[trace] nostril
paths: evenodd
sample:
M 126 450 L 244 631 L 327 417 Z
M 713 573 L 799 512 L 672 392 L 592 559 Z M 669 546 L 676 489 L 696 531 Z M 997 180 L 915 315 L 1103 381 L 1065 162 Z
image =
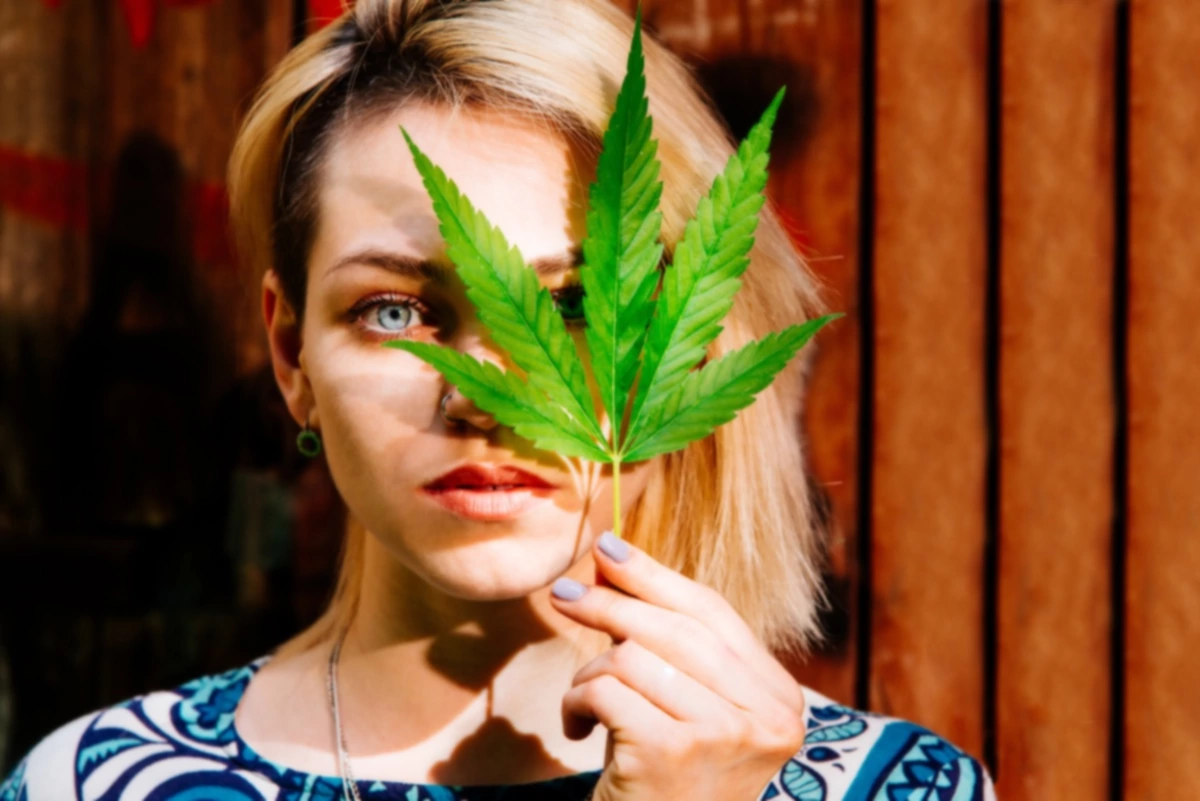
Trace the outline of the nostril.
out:
M 477 428 L 484 430 L 489 430 L 495 427 L 497 423 L 491 414 L 479 408 L 473 401 L 452 388 L 450 392 L 443 396 L 441 404 L 441 413 L 444 420 L 452 427 L 462 427 L 468 423 Z

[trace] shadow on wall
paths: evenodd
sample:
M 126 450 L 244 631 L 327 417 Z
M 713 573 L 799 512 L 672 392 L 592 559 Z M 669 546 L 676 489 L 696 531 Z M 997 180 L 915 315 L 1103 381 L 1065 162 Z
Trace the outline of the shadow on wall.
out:
M 185 171 L 174 148 L 152 133 L 136 133 L 124 141 L 91 243 L 91 286 L 79 327 L 34 360 L 29 351 L 2 340 L 3 372 L 23 397 L 0 404 L 0 432 L 17 432 L 17 448 L 3 458 L 31 477 L 19 512 L 0 509 L 0 563 L 6 567 L 0 593 L 0 670 L 0 773 L 43 736 L 81 713 L 241 663 L 266 652 L 316 616 L 328 593 L 345 515 L 322 461 L 308 462 L 294 450 L 297 427 L 284 408 L 269 365 L 241 378 L 229 378 L 231 329 L 215 316 L 192 256 L 192 212 L 187 203 Z M 0 337 L 21 342 L 46 340 L 44 334 L 3 327 Z M 24 328 L 54 326 L 53 320 L 24 322 Z

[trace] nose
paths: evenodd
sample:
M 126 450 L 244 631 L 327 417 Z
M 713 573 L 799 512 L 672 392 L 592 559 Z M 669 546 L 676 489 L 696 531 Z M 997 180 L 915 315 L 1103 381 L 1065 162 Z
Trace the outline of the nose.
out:
M 471 427 L 484 431 L 490 431 L 499 424 L 491 414 L 481 409 L 455 386 L 449 383 L 445 393 L 441 399 L 441 415 L 448 428 L 457 429 Z M 491 362 L 501 370 L 506 370 L 508 360 L 499 347 L 491 341 L 479 320 L 471 320 L 465 327 L 465 338 L 469 341 L 462 349 L 465 354 L 484 362 Z
M 491 431 L 498 423 L 491 414 L 481 409 L 470 399 L 463 395 L 455 386 L 450 386 L 449 391 L 442 397 L 441 406 L 442 418 L 450 428 L 463 428 L 469 426 L 485 431 Z

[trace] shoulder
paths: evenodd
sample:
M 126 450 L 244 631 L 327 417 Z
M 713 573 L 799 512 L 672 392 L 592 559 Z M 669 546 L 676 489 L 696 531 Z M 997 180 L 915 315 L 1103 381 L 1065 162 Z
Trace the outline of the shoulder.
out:
M 983 764 L 932 731 L 909 721 L 845 707 L 806 687 L 808 711 L 806 744 L 778 773 L 760 796 L 761 801 L 774 798 L 807 801 L 893 801 L 897 799 L 924 798 L 953 799 L 957 801 L 995 801 L 995 790 Z
M 243 781 L 229 773 L 229 762 L 236 749 L 231 747 L 235 734 L 232 720 L 239 698 L 262 657 L 245 666 L 193 679 L 174 688 L 152 691 L 88 713 L 58 727 L 35 744 L 0 783 L 0 801 L 33 801 L 111 797 L 144 797 L 156 790 L 180 789 L 184 786 L 168 787 L 183 776 L 226 776 L 231 780 Z M 234 795 L 228 797 L 261 797 L 256 794 Z
M 83 733 L 100 712 L 96 711 L 80 716 L 56 729 L 41 739 L 18 763 L 6 779 L 0 785 L 0 801 L 26 801 L 30 796 L 29 784 L 36 783 L 39 788 L 39 794 L 49 798 L 75 798 L 74 786 L 70 779 L 74 772 L 73 768 L 77 745 Z

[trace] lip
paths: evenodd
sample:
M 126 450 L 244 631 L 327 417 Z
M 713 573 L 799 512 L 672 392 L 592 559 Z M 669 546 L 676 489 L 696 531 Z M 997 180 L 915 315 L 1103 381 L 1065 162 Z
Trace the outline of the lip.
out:
M 457 467 L 421 487 L 421 493 L 453 513 L 469 519 L 484 521 L 497 521 L 513 518 L 547 501 L 557 486 L 535 474 L 510 465 L 489 465 L 473 463 Z M 489 489 L 497 485 L 507 488 Z
M 499 485 L 516 485 L 533 489 L 541 489 L 556 488 L 554 484 L 531 472 L 512 465 L 497 465 L 477 463 L 468 463 L 459 466 L 429 482 L 424 485 L 426 489 L 441 490 L 459 487 L 477 487 Z

